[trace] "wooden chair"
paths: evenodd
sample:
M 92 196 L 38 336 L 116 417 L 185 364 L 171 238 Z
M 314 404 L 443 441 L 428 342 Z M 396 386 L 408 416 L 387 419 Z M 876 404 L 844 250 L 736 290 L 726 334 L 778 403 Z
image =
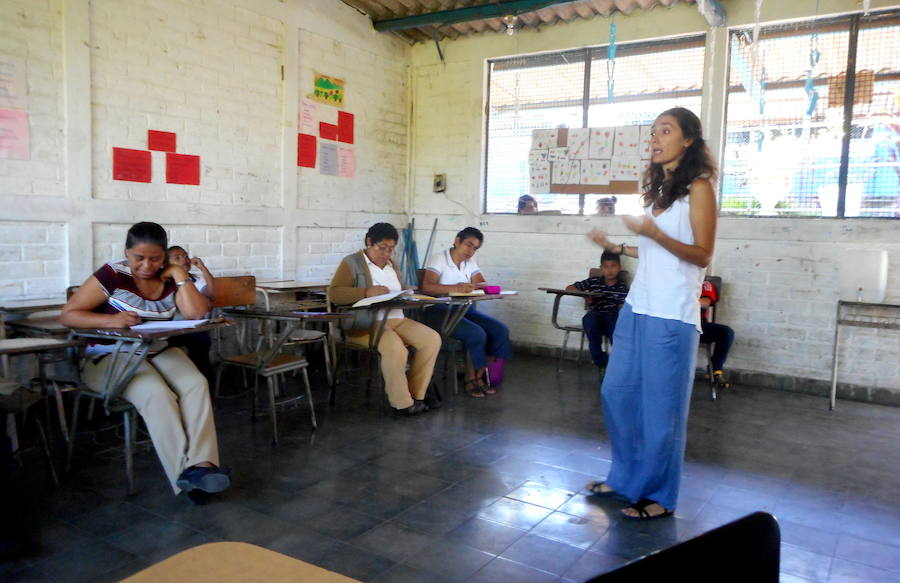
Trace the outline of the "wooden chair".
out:
M 213 308 L 219 308 L 249 305 L 255 304 L 256 300 L 256 276 L 248 275 L 246 276 L 237 276 L 215 277 L 214 296 L 212 302 Z
M 256 301 L 256 276 L 248 275 L 246 276 L 224 276 L 215 278 L 214 295 L 212 302 L 212 317 L 218 317 L 224 308 L 253 305 Z M 225 359 L 221 352 L 222 342 L 222 330 L 217 328 L 214 332 L 215 338 L 215 353 L 219 361 Z M 239 344 L 243 343 L 241 336 L 247 332 L 243 327 L 238 327 Z M 218 397 L 218 385 L 214 396 Z

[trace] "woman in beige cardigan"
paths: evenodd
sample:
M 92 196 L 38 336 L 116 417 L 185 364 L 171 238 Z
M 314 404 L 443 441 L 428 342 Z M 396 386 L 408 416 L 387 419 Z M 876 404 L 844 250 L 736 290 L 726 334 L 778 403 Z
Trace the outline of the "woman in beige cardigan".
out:
M 383 333 L 378 345 L 387 396 L 396 413 L 404 415 L 415 415 L 427 410 L 425 396 L 441 344 L 440 335 L 427 326 L 404 317 L 401 309 L 390 309 Z M 335 305 L 349 305 L 366 298 L 402 290 L 401 277 L 390 259 L 399 237 L 396 228 L 387 223 L 376 223 L 366 232 L 364 249 L 344 258 L 333 277 L 328 291 L 330 299 Z M 349 342 L 364 346 L 368 345 L 373 322 L 380 321 L 384 310 L 370 309 L 353 311 L 354 317 L 344 323 Z M 415 349 L 411 370 L 407 377 L 406 366 L 408 355 L 407 344 Z

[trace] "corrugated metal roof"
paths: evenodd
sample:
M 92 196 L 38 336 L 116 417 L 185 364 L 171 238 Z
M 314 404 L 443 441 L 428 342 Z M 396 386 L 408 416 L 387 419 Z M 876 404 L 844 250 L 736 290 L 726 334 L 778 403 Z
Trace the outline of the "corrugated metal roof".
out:
M 590 19 L 599 15 L 610 16 L 615 10 L 628 15 L 638 9 L 648 10 L 658 6 L 671 7 L 679 3 L 695 4 L 695 0 L 579 0 L 557 4 L 517 15 L 514 25 L 516 29 L 537 29 L 560 22 L 569 22 L 580 19 Z M 498 4 L 496 0 L 341 0 L 346 4 L 369 16 L 374 22 L 469 7 Z M 454 39 L 479 34 L 507 32 L 508 28 L 502 17 L 474 20 L 441 26 L 428 25 L 395 32 L 399 36 L 411 44 L 418 42 L 431 42 L 436 36 L 440 40 L 447 38 Z

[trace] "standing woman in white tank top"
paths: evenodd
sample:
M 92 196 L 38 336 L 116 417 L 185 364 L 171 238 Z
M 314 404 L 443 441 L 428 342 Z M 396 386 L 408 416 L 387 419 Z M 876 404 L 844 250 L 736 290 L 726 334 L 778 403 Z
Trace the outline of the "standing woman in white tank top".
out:
M 685 108 L 672 108 L 656 117 L 651 135 L 652 160 L 643 180 L 645 213 L 643 217 L 622 217 L 626 227 L 638 236 L 638 246 L 611 243 L 604 232 L 593 230 L 588 236 L 607 250 L 639 258 L 637 273 L 615 328 L 611 358 L 601 388 L 604 418 L 612 449 L 612 464 L 607 480 L 588 483 L 590 493 L 600 496 L 618 495 L 633 503 L 621 511 L 626 518 L 649 519 L 672 515 L 677 503 L 685 445 L 688 412 L 700 331 L 699 296 L 705 270 L 713 256 L 717 214 L 716 200 L 712 186 L 717 170 L 703 139 L 700 120 Z

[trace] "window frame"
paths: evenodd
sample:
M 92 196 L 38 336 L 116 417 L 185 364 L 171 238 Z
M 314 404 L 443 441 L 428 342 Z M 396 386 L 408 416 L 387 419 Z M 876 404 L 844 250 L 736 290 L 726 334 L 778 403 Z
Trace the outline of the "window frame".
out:
M 900 216 L 846 216 L 846 200 L 850 169 L 850 153 L 854 120 L 854 97 L 857 72 L 857 50 L 859 46 L 860 24 L 900 18 L 900 9 L 891 8 L 868 13 L 858 12 L 799 19 L 786 22 L 768 22 L 760 26 L 760 39 L 805 36 L 811 33 L 790 33 L 774 30 L 786 24 L 811 25 L 816 32 L 848 32 L 847 56 L 844 67 L 845 83 L 842 108 L 841 145 L 838 173 L 837 209 L 834 216 L 794 215 L 758 215 L 750 213 L 723 213 L 721 209 L 726 194 L 723 189 L 725 177 L 724 168 L 726 145 L 728 138 L 728 113 L 732 91 L 731 79 L 733 59 L 733 37 L 752 29 L 751 25 L 728 27 L 727 44 L 727 57 L 723 83 L 725 99 L 722 114 L 722 147 L 720 151 L 718 189 L 719 216 L 777 219 L 855 219 L 898 220 Z
M 488 212 L 488 183 L 489 179 L 491 79 L 494 70 L 493 64 L 519 60 L 536 60 L 550 56 L 582 53 L 584 65 L 584 81 L 582 91 L 582 127 L 588 127 L 588 119 L 591 103 L 591 71 L 594 60 L 600 62 L 608 59 L 609 44 L 604 44 L 571 49 L 516 55 L 486 59 L 484 124 L 483 129 L 484 141 L 482 165 L 481 204 L 481 213 L 485 215 L 515 215 L 515 212 Z M 631 42 L 616 43 L 616 58 L 626 57 L 641 51 L 647 54 L 680 48 L 703 47 L 704 71 L 706 67 L 707 52 L 706 48 L 707 32 L 694 33 L 681 35 L 640 40 Z M 585 196 L 582 192 L 578 197 L 579 213 L 565 216 L 585 217 Z M 698 95 L 703 99 L 703 84 L 702 79 Z M 626 96 L 621 96 L 625 99 L 630 99 Z

